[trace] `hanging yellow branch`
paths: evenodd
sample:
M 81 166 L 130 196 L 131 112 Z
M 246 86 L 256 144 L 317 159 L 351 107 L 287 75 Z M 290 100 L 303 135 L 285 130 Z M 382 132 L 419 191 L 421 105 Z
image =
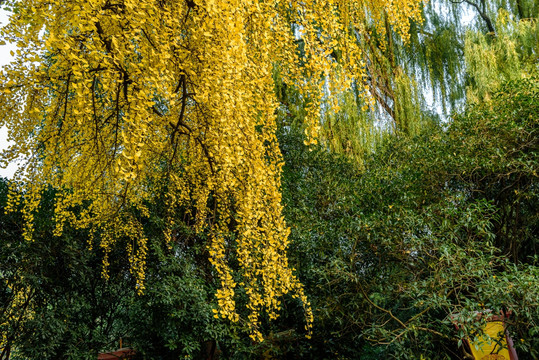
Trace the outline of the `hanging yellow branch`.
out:
M 1 156 L 8 162 L 22 155 L 29 160 L 15 177 L 27 186 L 24 197 L 25 237 L 32 240 L 33 219 L 43 187 L 50 185 L 60 190 L 56 204 L 56 234 L 61 234 L 64 224 L 102 231 L 101 247 L 106 255 L 117 238 L 132 238 L 128 251 L 139 289 L 143 290 L 147 246 L 140 222 L 125 209 L 135 209 L 142 218 L 149 215 L 145 204 L 157 191 L 166 191 L 167 205 L 172 209 L 181 206 L 193 209 L 196 219 L 195 230 L 210 233 L 209 253 L 222 287 L 217 292 L 219 308 L 215 315 L 238 321 L 235 300 L 238 277 L 228 263 L 232 249 L 241 269 L 241 282 L 248 296 L 248 322 L 253 339 L 263 340 L 258 328 L 260 312 L 265 311 L 271 319 L 278 317 L 281 296 L 291 292 L 304 303 L 309 333 L 313 318 L 301 285 L 287 262 L 288 230 L 282 215 L 280 178 L 282 162 L 275 133 L 277 104 L 272 76 L 274 65 L 281 67 L 284 81 L 299 88 L 308 103 L 307 129 L 308 143 L 316 142 L 322 94 L 326 80 L 335 91 L 346 89 L 354 82 L 364 83 L 366 68 L 359 44 L 366 20 L 383 32 L 385 18 L 406 40 L 410 19 L 420 20 L 420 0 L 377 0 L 373 1 L 323 0 L 290 1 L 222 0 L 113 0 L 65 1 L 22 0 L 6 2 L 17 10 L 1 33 L 1 38 L 18 44 L 17 58 L 0 74 L 0 126 L 7 125 L 15 145 Z M 233 247 L 228 233 L 233 219 L 236 235 Z M 169 230 L 177 220 L 171 210 L 167 222 Z M 76 216 L 71 209 L 85 203 L 85 210 Z M 148 184 L 167 184 L 163 189 L 151 188 Z M 330 55 L 337 50 L 342 55 L 338 61 Z M 373 102 L 367 90 L 363 94 L 369 103 Z M 297 40 L 305 42 L 303 50 L 298 49 Z M 19 200 L 12 196 L 11 205 Z

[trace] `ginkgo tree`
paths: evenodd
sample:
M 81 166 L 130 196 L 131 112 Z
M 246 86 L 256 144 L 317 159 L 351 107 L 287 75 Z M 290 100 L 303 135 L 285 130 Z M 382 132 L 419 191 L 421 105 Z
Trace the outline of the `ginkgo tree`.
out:
M 313 321 L 310 305 L 286 257 L 288 230 L 282 215 L 280 174 L 282 162 L 275 133 L 277 103 L 272 74 L 277 66 L 284 82 L 298 89 L 306 106 L 306 143 L 316 143 L 323 93 L 328 89 L 336 93 L 359 83 L 366 104 L 374 104 L 366 79 L 366 64 L 358 40 L 374 28 L 383 33 L 390 27 L 406 41 L 411 20 L 420 21 L 422 0 L 389 1 L 313 0 L 302 1 L 214 0 L 117 0 L 63 1 L 23 0 L 3 2 L 12 13 L 9 24 L 2 29 L 0 41 L 18 44 L 15 59 L 1 70 L 0 81 L 0 126 L 8 125 L 12 145 L 1 154 L 3 164 L 24 157 L 26 165 L 14 177 L 8 208 L 23 203 L 25 239 L 32 241 L 33 221 L 43 188 L 51 186 L 58 190 L 55 203 L 55 234 L 60 235 L 66 224 L 100 234 L 97 244 L 106 254 L 118 239 L 129 238 L 127 249 L 138 288 L 143 291 L 147 244 L 141 221 L 149 216 L 146 203 L 156 193 L 163 193 L 169 211 L 163 231 L 172 242 L 174 225 L 185 220 L 175 212 L 185 208 L 193 220 L 187 225 L 209 236 L 208 252 L 221 286 L 216 295 L 219 304 L 215 315 L 235 321 L 240 318 L 235 305 L 237 288 L 242 287 L 247 295 L 248 326 L 252 339 L 262 340 L 258 325 L 261 312 L 267 313 L 270 319 L 277 318 L 282 294 L 291 293 L 304 303 L 308 332 Z M 107 276 L 107 256 L 102 273 Z M 342 54 L 337 59 L 330 55 L 335 52 Z M 337 104 L 330 111 L 339 111 Z

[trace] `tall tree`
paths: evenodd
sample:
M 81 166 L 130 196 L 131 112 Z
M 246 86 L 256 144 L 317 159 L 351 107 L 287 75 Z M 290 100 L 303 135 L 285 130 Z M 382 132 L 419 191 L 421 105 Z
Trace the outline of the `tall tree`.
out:
M 329 91 L 326 99 L 327 103 L 337 103 L 347 111 L 336 113 L 330 111 L 324 112 L 325 120 L 322 124 L 322 140 L 333 151 L 351 155 L 361 167 L 365 159 L 365 155 L 371 153 L 381 139 L 392 134 L 404 136 L 417 134 L 421 128 L 430 126 L 441 118 L 447 120 L 452 111 L 462 111 L 466 101 L 482 101 L 504 81 L 520 78 L 531 70 L 528 64 L 533 64 L 537 51 L 537 26 L 538 8 L 536 1 L 499 1 L 495 0 L 463 1 L 431 0 L 423 7 L 423 22 L 412 22 L 409 42 L 405 42 L 389 27 L 380 30 L 367 21 L 364 25 L 370 31 L 357 34 L 356 39 L 365 56 L 368 90 L 375 104 L 369 112 L 363 98 L 357 96 L 363 87 L 361 83 L 357 84 L 354 91 L 339 92 Z
M 59 189 L 55 204 L 56 235 L 60 235 L 65 224 L 102 232 L 99 245 L 107 255 L 117 238 L 128 237 L 133 240 L 127 249 L 139 290 L 143 291 L 147 241 L 140 222 L 149 215 L 145 201 L 154 193 L 165 193 L 164 200 L 170 210 L 163 230 L 168 238 L 174 239 L 173 224 L 183 222 L 197 231 L 208 233 L 209 256 L 222 285 L 216 295 L 220 306 L 215 315 L 238 321 L 235 293 L 240 286 L 247 295 L 248 322 L 253 339 L 262 339 L 257 327 L 262 310 L 271 318 L 277 317 L 280 296 L 292 291 L 304 304 L 308 325 L 313 321 L 308 302 L 286 258 L 288 230 L 282 216 L 280 175 L 282 162 L 275 135 L 275 111 L 277 107 L 271 70 L 278 64 L 285 82 L 298 87 L 306 104 L 307 142 L 315 143 L 318 130 L 321 99 L 327 76 L 333 89 L 344 89 L 363 82 L 367 74 L 364 55 L 356 40 L 356 33 L 383 32 L 391 25 L 405 41 L 408 37 L 410 18 L 420 21 L 420 0 L 390 1 L 229 1 L 93 0 L 88 2 L 24 0 L 4 2 L 14 11 L 10 23 L 1 32 L 2 39 L 18 44 L 15 60 L 3 69 L 0 79 L 0 125 L 8 125 L 12 146 L 2 154 L 3 162 L 25 156 L 27 164 L 15 177 L 25 183 L 24 201 L 25 237 L 32 240 L 34 217 L 42 190 L 47 184 Z M 21 193 L 12 191 L 7 208 L 13 208 L 21 199 Z M 374 102 L 366 89 L 359 93 L 369 103 Z M 188 209 L 182 219 L 174 212 L 177 208 Z M 84 204 L 85 210 L 75 215 L 72 208 Z M 297 38 L 301 38 L 303 52 L 298 51 Z M 337 60 L 330 56 L 333 52 L 341 54 Z M 108 258 L 104 256 L 105 274 Z

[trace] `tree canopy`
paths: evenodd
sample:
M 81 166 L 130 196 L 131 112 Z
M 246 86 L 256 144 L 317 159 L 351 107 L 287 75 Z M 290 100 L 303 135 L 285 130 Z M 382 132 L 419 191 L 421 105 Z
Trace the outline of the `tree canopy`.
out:
M 5 162 L 23 156 L 27 165 L 17 173 L 16 179 L 24 182 L 24 194 L 11 192 L 8 209 L 24 201 L 25 238 L 31 240 L 41 192 L 49 184 L 59 190 L 55 203 L 55 235 L 59 235 L 67 224 L 104 233 L 98 245 L 107 253 L 118 237 L 132 238 L 127 250 L 138 288 L 143 291 L 148 241 L 140 222 L 149 216 L 146 202 L 155 194 L 163 194 L 170 213 L 162 230 L 173 239 L 172 227 L 182 211 L 190 227 L 210 234 L 209 255 L 221 282 L 217 314 L 237 322 L 234 294 L 239 282 L 248 294 L 249 321 L 254 339 L 262 339 L 256 328 L 262 309 L 273 319 L 280 307 L 279 296 L 292 291 L 304 301 L 308 325 L 312 320 L 307 299 L 286 258 L 288 229 L 283 220 L 280 189 L 281 158 L 275 135 L 275 111 L 277 107 L 272 74 L 275 67 L 279 67 L 283 81 L 298 88 L 307 105 L 307 143 L 316 142 L 321 97 L 327 79 L 332 92 L 352 85 L 365 86 L 360 95 L 372 104 L 366 82 L 365 60 L 356 38 L 375 30 L 385 34 L 391 25 L 405 41 L 409 37 L 410 19 L 420 21 L 421 1 L 378 1 L 374 2 L 330 1 L 287 2 L 232 1 L 175 2 L 153 1 L 103 1 L 84 2 L 8 1 L 13 13 L 1 36 L 19 47 L 14 61 L 2 70 L 0 107 L 3 114 L 1 125 L 9 124 L 9 138 L 15 142 L 3 155 Z M 229 258 L 233 257 L 239 266 L 240 279 L 235 278 Z M 75 215 L 72 208 L 84 205 L 84 210 Z M 335 52 L 343 54 L 337 60 L 329 55 Z M 105 276 L 109 259 L 104 256 Z
M 0 71 L 0 126 L 7 125 L 12 143 L 0 156 L 3 164 L 22 158 L 26 163 L 7 184 L 1 183 L 0 308 L 0 360 L 11 357 L 91 357 L 124 336 L 147 358 L 221 355 L 228 358 L 297 356 L 306 358 L 357 357 L 437 358 L 442 348 L 447 359 L 466 356 L 465 339 L 480 338 L 483 324 L 475 315 L 510 310 L 519 350 L 537 359 L 537 180 L 539 26 L 537 2 L 485 0 L 459 2 L 407 0 L 309 0 L 305 1 L 211 0 L 112 0 L 72 1 L 12 0 L 0 2 L 11 14 L 10 23 L 0 30 L 0 43 L 17 44 L 14 60 Z M 456 331 L 450 316 L 461 314 L 462 326 Z M 460 19 L 470 12 L 474 20 L 464 27 Z M 33 340 L 37 333 L 50 347 Z

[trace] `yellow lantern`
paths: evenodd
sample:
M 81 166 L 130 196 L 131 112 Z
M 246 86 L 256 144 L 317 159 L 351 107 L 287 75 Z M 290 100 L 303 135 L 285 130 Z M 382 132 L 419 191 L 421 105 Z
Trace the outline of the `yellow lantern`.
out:
M 474 359 L 479 360 L 518 360 L 516 352 L 513 346 L 513 343 L 506 330 L 504 320 L 506 316 L 502 313 L 501 315 L 491 315 L 487 313 L 478 313 L 477 315 L 479 320 L 483 316 L 487 316 L 487 322 L 482 328 L 482 335 L 477 337 L 473 340 L 468 339 L 467 337 L 466 342 L 469 347 Z M 452 318 L 457 328 L 460 327 L 455 317 L 459 314 L 453 314 Z

